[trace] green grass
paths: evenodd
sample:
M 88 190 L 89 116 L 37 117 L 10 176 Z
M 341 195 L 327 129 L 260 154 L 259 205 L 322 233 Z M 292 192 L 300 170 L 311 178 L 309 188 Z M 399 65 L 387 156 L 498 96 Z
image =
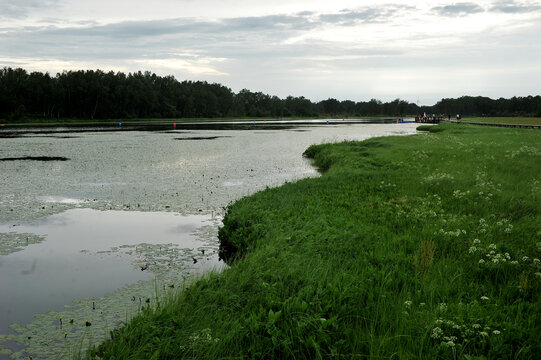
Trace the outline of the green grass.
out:
M 463 122 L 480 122 L 487 123 L 508 124 L 513 124 L 536 125 L 541 125 L 541 117 L 466 117 L 461 120 Z
M 529 129 L 508 129 L 442 124 L 439 131 L 404 137 L 373 138 L 362 142 L 347 142 L 309 147 L 306 153 L 324 173 L 320 178 L 307 179 L 263 191 L 242 199 L 229 206 L 219 235 L 223 251 L 234 264 L 220 274 L 210 274 L 199 280 L 157 309 L 147 309 L 92 353 L 104 359 L 165 359 L 188 358 L 211 359 L 273 358 L 312 359 L 342 358 L 429 359 L 482 359 L 486 358 L 541 359 L 540 335 L 541 331 L 541 132 Z

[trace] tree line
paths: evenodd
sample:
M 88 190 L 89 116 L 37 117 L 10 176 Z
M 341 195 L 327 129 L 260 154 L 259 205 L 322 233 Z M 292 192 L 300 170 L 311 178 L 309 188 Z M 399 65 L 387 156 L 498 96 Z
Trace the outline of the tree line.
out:
M 541 116 L 541 96 L 493 100 L 485 97 L 463 97 L 456 99 L 443 99 L 433 106 L 422 106 L 399 99 L 388 102 L 373 99 L 366 101 L 337 100 L 332 98 L 315 103 L 304 97 L 289 96 L 284 99 L 259 92 L 254 92 L 244 89 L 236 93 L 221 84 L 198 81 L 178 81 L 172 76 L 162 77 L 150 72 L 136 72 L 127 74 L 94 70 L 65 71 L 52 76 L 48 73 L 30 72 L 20 68 L 0 68 L 0 118 L 10 121 L 28 119 L 113 119 L 158 118 L 279 117 L 363 116 L 385 115 L 390 116 L 401 116 L 429 112 L 450 114 L 459 113 L 466 115 Z

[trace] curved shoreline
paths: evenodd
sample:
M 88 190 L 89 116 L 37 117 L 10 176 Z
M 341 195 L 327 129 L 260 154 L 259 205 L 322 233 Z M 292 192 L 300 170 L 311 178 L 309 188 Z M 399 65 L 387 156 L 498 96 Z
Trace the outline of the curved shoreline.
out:
M 541 283 L 535 281 L 539 270 L 539 246 L 535 242 L 540 220 L 539 133 L 511 129 L 465 128 L 443 124 L 440 132 L 408 137 L 389 137 L 311 147 L 306 153 L 326 172 L 322 177 L 302 180 L 256 193 L 229 206 L 220 238 L 246 253 L 221 275 L 211 274 L 195 283 L 162 307 L 144 312 L 97 349 L 96 354 L 103 358 L 195 357 L 200 358 L 237 357 L 268 358 L 388 357 L 397 355 L 402 358 L 427 357 L 453 358 L 457 351 L 470 356 L 537 358 L 541 353 L 538 335 L 540 328 Z

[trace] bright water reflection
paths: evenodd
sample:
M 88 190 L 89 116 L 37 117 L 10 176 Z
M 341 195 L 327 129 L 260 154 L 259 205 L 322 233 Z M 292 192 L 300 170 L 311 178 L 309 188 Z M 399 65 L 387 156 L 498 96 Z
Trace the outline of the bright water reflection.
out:
M 164 249 L 175 245 L 176 253 L 170 253 L 177 268 L 184 262 L 184 269 L 194 272 L 219 266 L 216 250 L 211 248 L 194 233 L 197 229 L 214 223 L 209 215 L 182 216 L 174 213 L 119 211 L 100 211 L 88 209 L 74 209 L 28 224 L 20 225 L 0 224 L 0 233 L 29 233 L 43 235 L 46 240 L 0 258 L 0 287 L 3 291 L 0 300 L 0 333 L 6 333 L 10 322 L 31 322 L 34 313 L 61 310 L 63 306 L 77 299 L 89 297 L 99 297 L 131 283 L 152 278 L 155 260 L 136 248 L 140 244 L 163 244 Z M 194 264 L 191 256 L 184 256 L 188 252 L 198 257 L 198 263 Z M 202 249 L 207 249 L 205 257 L 199 256 Z

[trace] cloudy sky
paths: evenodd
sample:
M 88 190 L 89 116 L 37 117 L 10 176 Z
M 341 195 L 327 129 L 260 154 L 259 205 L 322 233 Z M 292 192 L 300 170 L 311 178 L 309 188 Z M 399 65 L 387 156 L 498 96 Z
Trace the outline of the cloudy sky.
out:
M 420 104 L 432 105 L 443 97 L 458 97 L 464 95 L 481 95 L 495 98 L 541 94 L 541 1 L 475 1 L 471 2 L 391 0 L 387 2 L 338 0 L 91 0 L 0 0 L 0 67 L 22 67 L 30 71 L 47 71 L 53 75 L 64 70 L 95 69 L 129 72 L 147 70 L 160 75 L 173 75 L 179 80 L 202 80 L 221 83 L 237 91 L 245 88 L 283 97 L 290 95 L 306 97 L 316 101 L 331 97 L 359 101 L 374 98 L 387 101 L 399 98 Z

